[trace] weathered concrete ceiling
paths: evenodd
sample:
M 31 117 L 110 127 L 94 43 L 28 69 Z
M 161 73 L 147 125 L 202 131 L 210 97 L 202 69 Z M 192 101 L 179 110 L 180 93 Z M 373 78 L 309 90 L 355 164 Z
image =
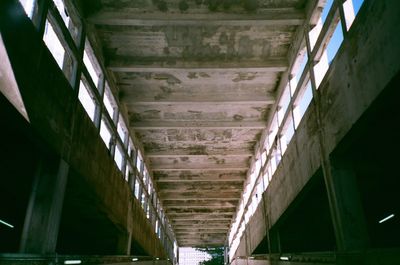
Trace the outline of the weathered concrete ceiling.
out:
M 226 241 L 228 231 L 243 189 L 243 185 L 254 149 L 263 129 L 272 106 L 275 102 L 277 85 L 282 74 L 288 67 L 288 51 L 298 26 L 303 23 L 305 0 L 246 0 L 242 1 L 194 0 L 165 0 L 142 1 L 100 0 L 86 10 L 88 23 L 94 24 L 101 43 L 107 67 L 114 76 L 119 89 L 119 95 L 129 114 L 130 125 L 144 147 L 162 203 L 171 222 L 180 246 L 208 246 L 223 245 Z

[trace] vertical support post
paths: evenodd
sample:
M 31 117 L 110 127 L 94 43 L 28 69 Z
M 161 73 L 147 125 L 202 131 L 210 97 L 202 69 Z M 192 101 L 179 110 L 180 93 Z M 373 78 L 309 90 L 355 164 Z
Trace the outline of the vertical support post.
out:
M 131 233 L 125 231 L 121 231 L 118 235 L 116 247 L 116 251 L 118 255 L 129 255 L 130 251 L 131 241 Z
M 48 0 L 38 0 L 35 4 L 34 6 L 32 18 L 32 21 L 38 31 L 41 37 L 42 36 L 43 36 L 45 29 L 45 24 L 47 16 L 48 10 Z
M 69 169 L 69 165 L 63 160 L 59 158 L 47 158 L 43 157 L 40 161 L 33 185 L 27 210 L 21 241 L 20 252 L 27 253 L 34 253 L 43 254 L 55 252 L 61 218 L 65 191 Z
M 336 202 L 340 225 L 342 242 L 338 245 L 342 247 L 338 250 L 344 251 L 363 250 L 367 248 L 369 244 L 369 237 L 360 195 L 357 187 L 356 176 L 351 164 L 349 162 L 342 159 L 334 158 L 330 158 L 331 167 L 332 181 L 330 184 L 334 186 L 330 188 L 335 191 L 336 197 L 335 196 Z

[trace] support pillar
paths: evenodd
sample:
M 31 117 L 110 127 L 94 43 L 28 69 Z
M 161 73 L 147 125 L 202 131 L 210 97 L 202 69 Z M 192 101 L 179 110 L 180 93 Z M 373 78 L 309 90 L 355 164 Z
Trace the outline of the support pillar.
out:
M 330 200 L 331 208 L 331 212 L 336 211 L 331 215 L 336 217 L 334 224 L 335 231 L 338 248 L 339 251 L 350 251 L 365 250 L 369 245 L 369 239 L 365 217 L 357 184 L 356 175 L 349 160 L 334 158 L 330 158 L 330 163 L 331 181 L 326 182 L 327 188 L 332 191 Z
M 130 233 L 122 232 L 118 234 L 116 249 L 116 253 L 119 255 L 130 255 L 131 249 L 130 251 L 131 245 L 132 234 Z
M 20 248 L 20 252 L 25 253 L 35 253 L 39 254 L 54 253 L 56 249 L 57 240 L 62 211 L 69 166 L 63 159 L 52 157 L 42 157 L 39 162 L 38 167 L 32 189 L 25 219 Z

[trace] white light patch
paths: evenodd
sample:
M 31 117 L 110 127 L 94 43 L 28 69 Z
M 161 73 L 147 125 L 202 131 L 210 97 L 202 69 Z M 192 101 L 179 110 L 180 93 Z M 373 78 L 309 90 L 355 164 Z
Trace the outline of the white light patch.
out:
M 64 264 L 81 264 L 81 260 L 66 260 L 65 259 Z
M 380 220 L 379 223 L 380 224 L 394 217 L 396 215 L 392 214 Z
M 138 261 L 138 258 L 132 258 L 132 261 Z
M 11 228 L 14 228 L 14 226 L 2 220 L 0 220 L 0 224 L 1 223 Z
M 281 256 L 280 259 L 281 260 L 285 261 L 289 261 L 289 257 Z

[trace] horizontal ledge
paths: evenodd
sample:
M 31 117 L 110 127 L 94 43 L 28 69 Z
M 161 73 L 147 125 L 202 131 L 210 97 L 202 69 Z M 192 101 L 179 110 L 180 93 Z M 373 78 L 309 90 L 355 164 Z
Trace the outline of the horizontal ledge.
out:
M 193 195 L 181 195 L 177 194 L 175 195 L 170 193 L 170 192 L 166 194 L 161 191 L 159 193 L 160 198 L 162 201 L 181 200 L 208 200 L 227 201 L 231 201 L 234 199 L 238 199 L 240 198 L 240 194 L 241 193 L 237 192 L 233 194 L 209 194 L 211 193 L 204 194 L 200 193 Z M 220 206 L 218 207 L 214 207 L 217 208 L 232 208 L 232 206 Z M 177 206 L 170 206 L 168 207 L 163 207 L 166 208 L 177 208 Z M 204 207 L 196 207 L 191 206 L 187 208 L 206 208 Z M 181 206 L 179 207 L 183 208 L 185 207 Z
M 249 167 L 232 167 L 224 168 L 220 167 L 222 168 L 195 168 L 177 169 L 168 169 L 156 168 L 152 168 L 153 173 L 154 172 L 163 171 L 169 172 L 174 171 L 185 171 L 198 172 L 225 171 L 229 171 L 231 174 L 233 170 L 234 171 L 241 171 L 239 172 L 245 171 L 249 169 Z
M 219 157 L 252 157 L 253 155 L 250 151 L 246 152 L 242 152 L 232 153 L 227 152 L 224 154 L 219 153 L 211 154 L 194 154 L 174 153 L 173 154 L 171 150 L 171 153 L 165 152 L 166 153 L 147 153 L 146 156 L 148 158 L 177 158 L 181 157 L 198 158 Z
M 272 57 L 262 60 L 242 60 L 238 59 L 232 60 L 211 60 L 207 61 L 191 60 L 183 60 L 179 58 L 158 58 L 132 57 L 119 55 L 109 60 L 107 67 L 108 69 L 115 72 L 122 72 L 149 73 L 180 73 L 189 71 L 194 72 L 214 73 L 219 72 L 267 72 L 285 72 L 288 68 L 288 62 L 286 57 Z
M 211 65 L 204 65 L 204 67 L 197 66 L 191 63 L 180 64 L 175 67 L 169 66 L 161 66 L 164 64 L 158 65 L 151 64 L 147 65 L 129 65 L 111 64 L 106 67 L 113 72 L 135 72 L 139 73 L 143 72 L 146 73 L 150 72 L 173 73 L 181 73 L 182 71 L 201 72 L 216 72 L 221 71 L 228 72 L 226 71 L 239 72 L 282 72 L 286 71 L 288 67 L 284 64 L 281 63 L 276 65 L 263 65 L 260 63 L 256 63 L 252 66 L 245 67 L 244 64 L 252 64 L 248 63 L 235 62 L 230 64 L 228 63 L 224 64 L 220 64 L 212 67 Z
M 189 206 L 191 205 L 186 205 L 170 204 L 172 205 L 164 206 L 165 209 L 175 208 L 186 209 L 219 209 L 217 210 L 224 209 L 230 209 L 228 210 L 236 209 L 236 206 L 223 205 L 219 206 L 215 205 L 195 205 Z M 230 213 L 234 213 L 233 211 Z
M 129 104 L 135 106 L 150 106 L 154 105 L 156 106 L 165 105 L 169 105 L 173 106 L 180 105 L 202 106 L 218 104 L 219 105 L 227 105 L 232 106 L 232 104 L 238 105 L 242 105 L 246 106 L 251 105 L 274 104 L 275 103 L 275 99 L 262 99 L 258 98 L 253 100 L 240 101 L 236 100 L 232 101 L 228 101 L 224 100 L 224 101 L 219 100 L 197 101 L 193 100 L 181 101 L 172 101 L 168 100 L 162 101 L 135 101 L 125 102 L 125 104 Z
M 209 230 L 220 230 L 227 231 L 229 227 L 226 225 L 227 226 L 220 227 L 212 226 L 205 228 L 197 228 L 189 227 L 191 228 L 180 227 L 178 226 L 174 228 L 174 230 L 179 231 L 194 231 L 198 230 L 196 231 Z
M 214 167 L 202 168 L 191 168 L 187 167 L 175 168 L 170 168 L 156 167 L 152 167 L 152 171 L 188 171 L 186 170 L 193 171 L 202 171 L 215 170 L 219 170 L 228 171 L 226 170 L 233 171 L 240 171 L 249 169 L 249 167 L 244 167 L 246 166 L 240 167 L 215 167 L 215 164 Z
M 264 121 L 256 122 L 243 122 L 239 121 L 235 122 L 219 121 L 208 121 L 200 122 L 202 121 L 194 122 L 161 122 L 131 122 L 130 125 L 134 130 L 152 130 L 175 129 L 190 129 L 197 128 L 220 129 L 266 129 L 266 124 Z
M 216 217 L 210 216 L 212 217 L 200 216 L 195 216 L 193 217 L 185 216 L 181 218 L 173 217 L 169 216 L 170 219 L 173 220 L 191 221 L 202 220 L 232 220 L 232 216 L 228 217 Z
M 172 218 L 183 216 L 189 216 L 208 217 L 218 217 L 222 216 L 231 218 L 235 212 L 230 210 L 229 210 L 225 212 L 218 212 L 214 213 L 210 212 L 204 213 L 198 212 L 192 213 L 188 212 L 180 213 L 168 213 L 168 216 Z
M 174 221 L 176 222 L 172 221 L 171 223 L 173 227 L 183 226 L 192 227 L 194 228 L 196 226 L 211 226 L 223 228 L 228 228 L 231 223 L 231 220 L 223 220 L 221 221 Z
M 306 16 L 303 11 L 292 8 L 265 8 L 263 9 L 258 9 L 256 14 L 249 14 L 245 12 L 237 13 L 220 13 L 216 15 L 210 12 L 205 13 L 194 10 L 183 13 L 178 10 L 175 12 L 162 12 L 158 11 L 154 12 L 144 12 L 138 9 L 126 10 L 110 10 L 97 12 L 88 18 L 89 23 L 100 25 L 127 26 L 268 26 L 291 25 L 302 25 Z
M 191 218 L 187 217 L 186 217 L 184 218 L 175 219 L 177 218 L 171 218 L 171 220 L 185 221 L 189 221 L 204 220 L 219 221 L 223 221 L 227 220 L 231 221 L 233 219 L 231 218 L 208 218 L 210 219 L 203 218 L 205 219 L 201 218 L 202 219 L 194 217 Z
M 189 179 L 182 179 L 170 178 L 156 179 L 155 182 L 160 183 L 185 183 L 204 182 L 213 182 L 211 183 L 220 182 L 236 182 L 240 181 L 242 182 L 246 179 L 244 175 L 243 177 L 238 177 L 227 179 L 217 179 L 209 178 Z

